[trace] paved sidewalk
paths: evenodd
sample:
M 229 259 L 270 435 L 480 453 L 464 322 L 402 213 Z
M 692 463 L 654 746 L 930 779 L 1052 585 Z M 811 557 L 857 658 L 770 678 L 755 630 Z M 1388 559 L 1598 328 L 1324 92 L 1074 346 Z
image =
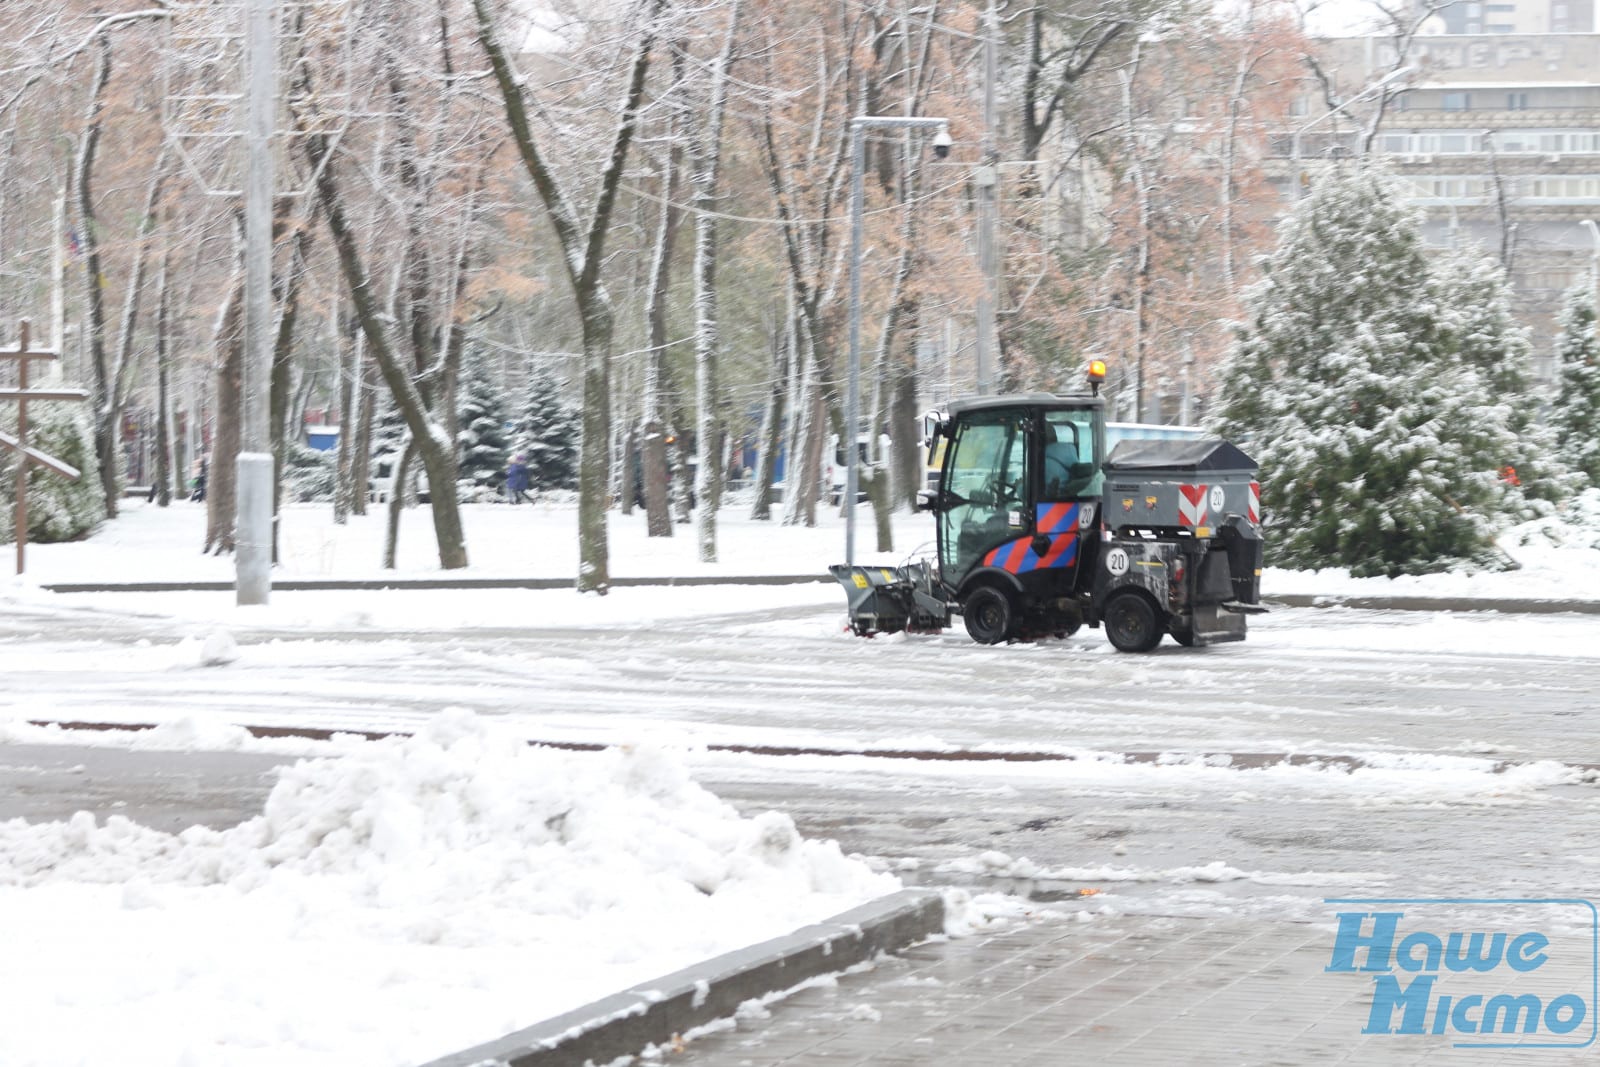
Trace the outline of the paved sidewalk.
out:
M 760 1013 L 741 1015 L 735 1028 L 701 1037 L 665 1061 L 679 1067 L 768 1067 L 772 1065 L 870 1065 L 874 1067 L 1052 1067 L 1071 1063 L 1133 1065 L 1471 1064 L 1481 1067 L 1506 1063 L 1555 1066 L 1594 1060 L 1594 1050 L 1457 1049 L 1449 1036 L 1361 1035 L 1371 1003 L 1372 984 L 1362 975 L 1324 973 L 1333 939 L 1333 924 L 1125 915 L 1090 920 L 1048 919 L 996 935 L 925 944 L 833 985 L 806 989 Z

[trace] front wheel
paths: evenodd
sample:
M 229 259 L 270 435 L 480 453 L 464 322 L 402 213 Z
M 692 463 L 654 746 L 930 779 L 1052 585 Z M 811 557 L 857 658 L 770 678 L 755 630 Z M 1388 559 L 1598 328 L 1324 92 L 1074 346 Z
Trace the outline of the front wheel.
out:
M 1155 606 L 1143 595 L 1133 592 L 1123 592 L 1112 597 L 1103 616 L 1107 636 L 1114 647 L 1123 652 L 1149 652 L 1160 642 L 1164 631 L 1157 619 Z
M 962 606 L 962 611 L 965 628 L 973 640 L 982 644 L 995 644 L 1003 642 L 1011 637 L 1014 629 L 1014 612 L 1010 598 L 1001 591 L 989 586 L 980 586 L 969 595 Z

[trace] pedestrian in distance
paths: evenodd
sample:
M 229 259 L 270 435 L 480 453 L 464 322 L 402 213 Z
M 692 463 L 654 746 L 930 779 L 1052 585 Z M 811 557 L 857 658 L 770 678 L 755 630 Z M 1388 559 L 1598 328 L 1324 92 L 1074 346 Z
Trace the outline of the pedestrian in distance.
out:
M 200 502 L 205 501 L 208 473 L 208 461 L 203 458 L 198 461 L 196 474 L 192 483 L 191 501 Z
M 509 501 L 514 505 L 523 502 L 533 503 L 526 491 L 530 485 L 526 454 L 517 453 L 512 459 L 507 469 L 505 487 Z

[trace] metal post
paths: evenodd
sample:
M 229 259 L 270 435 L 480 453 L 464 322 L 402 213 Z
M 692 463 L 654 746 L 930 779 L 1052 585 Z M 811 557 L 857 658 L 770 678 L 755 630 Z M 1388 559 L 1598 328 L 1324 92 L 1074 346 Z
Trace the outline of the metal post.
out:
M 237 467 L 236 558 L 236 602 L 240 605 L 265 605 L 269 600 L 271 578 L 273 463 L 269 445 L 270 380 L 273 332 L 271 215 L 273 182 L 272 135 L 275 122 L 276 66 L 274 0 L 249 0 L 247 26 L 247 172 L 245 182 L 245 231 L 244 351 L 241 447 Z
M 995 83 L 997 75 L 997 18 L 993 0 L 989 0 L 985 17 L 984 50 L 985 71 L 984 94 L 984 124 L 980 166 L 973 172 L 977 195 L 977 249 L 982 280 L 976 307 L 976 387 L 979 396 L 992 393 L 997 339 L 995 319 L 999 288 L 997 244 L 997 151 L 993 137 L 996 124 L 995 105 Z
M 936 117 L 886 116 L 857 116 L 850 123 L 851 168 L 850 205 L 851 230 L 849 257 L 849 353 L 845 434 L 846 474 L 844 507 L 846 531 L 845 565 L 854 565 L 855 506 L 858 482 L 857 466 L 859 459 L 856 440 L 859 422 L 861 305 L 860 261 L 862 257 L 864 182 L 864 132 L 868 127 L 919 128 L 945 128 L 949 120 Z
M 861 315 L 861 259 L 863 238 L 864 162 L 864 128 L 868 120 L 857 118 L 850 123 L 851 159 L 849 286 L 849 357 L 844 444 L 846 457 L 845 508 L 846 531 L 845 560 L 847 566 L 854 563 L 855 506 L 857 490 L 857 453 L 854 440 L 858 418 L 859 393 Z

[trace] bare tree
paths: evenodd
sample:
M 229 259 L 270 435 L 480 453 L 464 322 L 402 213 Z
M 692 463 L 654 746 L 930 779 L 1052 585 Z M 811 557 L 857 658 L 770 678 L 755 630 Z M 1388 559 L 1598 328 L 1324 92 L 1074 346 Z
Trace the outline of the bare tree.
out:
M 539 195 L 564 253 L 564 262 L 583 329 L 583 436 L 579 475 L 579 566 L 577 589 L 605 594 L 611 585 L 605 511 L 607 482 L 606 448 L 610 432 L 610 375 L 615 312 L 602 280 L 606 241 L 628 150 L 637 126 L 656 32 L 655 23 L 666 0 L 642 0 L 628 21 L 639 33 L 632 54 L 622 108 L 586 228 L 535 133 L 524 79 L 518 74 L 503 43 L 491 0 L 473 0 L 480 44 L 491 65 L 518 153 Z
M 740 0 L 732 0 L 722 47 L 712 64 L 708 106 L 703 124 L 696 125 L 691 136 L 691 169 L 695 209 L 695 239 L 694 302 L 696 313 L 695 338 L 698 466 L 696 474 L 696 493 L 698 500 L 698 557 L 703 563 L 716 561 L 716 515 L 725 473 L 720 458 L 721 426 L 717 417 L 719 322 L 716 282 L 718 183 L 730 70 L 739 26 Z

